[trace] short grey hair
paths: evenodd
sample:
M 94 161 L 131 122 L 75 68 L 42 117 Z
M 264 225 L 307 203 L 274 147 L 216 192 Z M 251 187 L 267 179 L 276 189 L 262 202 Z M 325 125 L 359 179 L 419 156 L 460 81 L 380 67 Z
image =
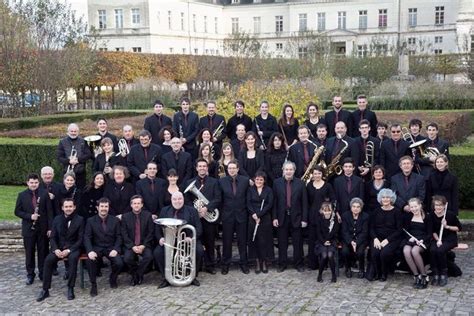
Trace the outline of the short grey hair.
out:
M 362 199 L 357 197 L 355 197 L 351 199 L 350 203 L 350 207 L 354 206 L 352 205 L 355 204 L 359 204 L 361 207 L 362 208 L 364 207 L 364 203 Z
M 391 204 L 394 204 L 396 200 L 397 197 L 395 192 L 390 189 L 384 188 L 385 189 L 381 189 L 377 196 L 377 200 L 380 205 L 383 197 L 389 197 L 391 201 Z
M 127 129 L 133 130 L 133 127 L 131 125 L 127 124 L 123 126 L 122 131 L 125 131 L 126 129 L 129 130 Z
M 296 166 L 295 163 L 289 160 L 287 160 L 283 163 L 282 168 L 283 171 L 285 167 L 289 165 L 292 166 L 293 170 L 296 170 Z
M 40 172 L 41 174 L 42 175 L 47 172 L 51 172 L 54 176 L 54 169 L 50 166 L 44 166 L 41 170 Z
M 78 132 L 79 130 L 79 126 L 75 123 L 70 123 L 67 127 L 67 129 L 68 133 L 70 129 L 73 128 L 77 128 Z

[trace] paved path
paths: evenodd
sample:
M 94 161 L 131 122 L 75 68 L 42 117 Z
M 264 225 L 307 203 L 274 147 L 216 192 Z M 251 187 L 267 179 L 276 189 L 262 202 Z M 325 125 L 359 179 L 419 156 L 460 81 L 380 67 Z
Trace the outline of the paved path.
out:
M 31 286 L 24 285 L 23 254 L 0 255 L 0 313 L 37 313 L 41 312 L 56 313 L 63 312 L 70 313 L 135 314 L 196 314 L 200 313 L 215 314 L 292 314 L 296 313 L 311 314 L 325 314 L 346 313 L 365 314 L 448 313 L 459 315 L 467 315 L 474 311 L 474 253 L 473 249 L 474 243 L 470 243 L 470 251 L 458 253 L 457 263 L 462 267 L 464 274 L 461 278 L 450 278 L 448 286 L 443 288 L 431 287 L 425 290 L 415 290 L 411 288 L 412 278 L 405 274 L 397 274 L 384 283 L 355 279 L 347 279 L 342 275 L 336 284 L 329 283 L 330 276 L 328 271 L 324 275 L 324 283 L 316 283 L 316 271 L 307 271 L 299 273 L 292 269 L 279 274 L 273 269 L 266 275 L 258 274 L 243 275 L 237 268 L 233 268 L 228 275 L 224 276 L 219 273 L 214 276 L 203 272 L 199 276 L 201 287 L 173 288 L 157 289 L 158 277 L 155 271 L 146 275 L 144 284 L 133 288 L 128 285 L 129 277 L 125 273 L 120 276 L 118 289 L 112 290 L 106 286 L 106 277 L 99 278 L 99 296 L 93 299 L 89 295 L 89 286 L 86 273 L 86 289 L 80 289 L 78 279 L 75 301 L 67 301 L 65 280 L 54 276 L 51 297 L 39 304 L 34 300 L 40 289 L 38 280 Z M 60 274 L 64 266 L 60 263 Z

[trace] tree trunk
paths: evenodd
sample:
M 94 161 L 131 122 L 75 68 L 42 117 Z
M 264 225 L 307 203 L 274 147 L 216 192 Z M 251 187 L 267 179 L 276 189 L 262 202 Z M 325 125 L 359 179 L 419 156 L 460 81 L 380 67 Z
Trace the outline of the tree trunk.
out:
M 103 109 L 102 105 L 101 92 L 101 87 L 100 85 L 97 87 L 98 91 L 98 105 L 99 109 Z
M 111 106 L 112 109 L 115 109 L 115 87 L 113 84 L 111 88 L 112 90 Z
M 91 86 L 90 90 L 91 96 L 91 109 L 94 110 L 96 109 L 95 104 L 95 86 Z

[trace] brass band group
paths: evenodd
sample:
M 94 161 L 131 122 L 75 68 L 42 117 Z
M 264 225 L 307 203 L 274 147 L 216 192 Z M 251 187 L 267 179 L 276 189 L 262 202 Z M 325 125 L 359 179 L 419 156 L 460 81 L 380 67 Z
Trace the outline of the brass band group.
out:
M 314 281 L 323 282 L 324 271 L 329 268 L 332 283 L 337 281 L 338 264 L 345 267 L 345 276 L 384 281 L 397 268 L 404 265 L 414 276 L 413 286 L 418 289 L 426 288 L 429 282 L 435 286 L 446 286 L 449 266 L 455 265 L 451 250 L 457 246 L 457 233 L 462 228 L 458 218 L 458 180 L 449 170 L 448 142 L 438 138 L 438 125 L 432 121 L 425 127 L 427 137 L 422 136 L 422 122 L 414 118 L 404 126 L 379 122 L 375 113 L 368 108 L 367 98 L 362 95 L 357 98 L 357 109 L 352 112 L 345 110 L 340 96 L 333 97 L 333 108 L 321 116 L 317 104 L 308 104 L 304 122 L 296 120 L 292 105 L 285 104 L 278 119 L 269 113 L 269 102 L 263 101 L 259 106 L 260 113 L 254 118 L 245 115 L 245 102 L 235 101 L 235 114 L 227 121 L 217 111 L 217 103 L 207 102 L 207 115 L 200 117 L 190 109 L 190 100 L 184 97 L 180 102 L 181 109 L 171 118 L 165 115 L 163 102 L 155 101 L 153 114 L 146 118 L 143 130 L 135 137 L 132 126 L 124 125 L 120 138 L 109 132 L 106 119 L 97 120 L 98 134 L 81 138 L 77 123 L 67 126 L 67 136 L 60 140 L 56 155 L 63 168 L 63 183 L 54 182 L 54 170 L 48 166 L 42 167 L 40 175 L 32 173 L 27 176 L 27 189 L 18 195 L 15 213 L 21 219 L 26 258 L 27 285 L 34 283 L 37 257 L 38 277 L 43 283 L 38 302 L 48 297 L 53 275 L 57 275 L 58 262 L 64 262 L 68 288 L 67 299 L 73 299 L 78 260 L 85 259 L 91 284 L 90 295 L 97 296 L 97 280 L 108 260 L 110 267 L 109 286 L 116 289 L 119 273 L 130 273 L 132 286 L 141 285 L 146 272 L 156 269 L 162 276 L 159 287 L 199 284 L 197 277 L 200 272 L 215 274 L 218 264 L 222 274 L 228 274 L 232 259 L 233 242 L 236 238 L 241 273 L 248 274 L 250 262 L 256 273 L 268 273 L 271 266 L 278 272 L 284 272 L 290 264 L 300 273 L 306 268 L 319 271 Z M 291 261 L 287 256 L 290 240 L 293 249 Z M 428 278 L 427 264 L 432 274 Z

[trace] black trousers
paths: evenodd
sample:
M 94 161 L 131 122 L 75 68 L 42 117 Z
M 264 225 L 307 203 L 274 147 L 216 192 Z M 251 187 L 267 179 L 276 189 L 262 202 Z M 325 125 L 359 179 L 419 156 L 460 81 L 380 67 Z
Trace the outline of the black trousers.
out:
M 347 270 L 351 267 L 354 260 L 354 259 L 358 261 L 359 263 L 359 267 L 360 271 L 365 271 L 365 260 L 366 250 L 367 244 L 365 244 L 357 245 L 355 253 L 352 246 L 353 245 L 344 243 L 342 247 L 342 256 L 344 259 L 346 266 Z
M 118 253 L 116 257 L 109 257 L 110 250 L 106 249 L 93 249 L 93 251 L 97 253 L 98 257 L 94 260 L 87 259 L 88 270 L 90 282 L 93 284 L 96 284 L 97 272 L 100 268 L 101 264 L 103 263 L 102 258 L 104 257 L 108 258 L 111 263 L 111 268 L 110 281 L 116 281 L 116 280 L 124 265 L 122 258 Z
M 44 266 L 43 285 L 43 289 L 47 290 L 51 288 L 52 274 L 54 269 L 57 265 L 57 262 L 63 260 L 57 257 L 54 253 L 49 253 L 45 260 Z M 67 268 L 69 277 L 68 280 L 68 287 L 74 287 L 76 279 L 77 273 L 77 268 L 80 255 L 80 250 L 72 251 L 67 257 L 67 261 L 68 263 Z
M 373 267 L 379 276 L 385 276 L 388 274 L 390 266 L 400 243 L 399 241 L 391 241 L 384 247 L 379 250 L 372 245 L 371 246 L 371 263 Z
M 144 273 L 146 269 L 153 259 L 153 254 L 151 249 L 145 248 L 141 255 L 136 254 L 131 248 L 125 251 L 123 259 L 125 263 L 129 267 L 130 273 L 133 276 L 143 277 Z M 141 261 L 140 259 L 141 256 Z
M 315 247 L 317 238 L 316 233 L 316 225 L 312 224 L 311 224 L 307 226 L 308 240 L 308 257 L 307 255 L 308 260 L 308 264 L 309 268 L 315 269 L 318 265 L 318 258 L 315 253 Z
M 452 249 L 456 247 L 457 243 L 454 242 L 444 241 L 440 247 L 437 246 L 435 241 L 433 241 L 430 246 L 429 253 L 430 251 L 430 263 L 431 269 L 435 275 L 447 275 L 447 253 Z
M 229 266 L 231 262 L 232 256 L 232 247 L 233 235 L 236 231 L 237 238 L 237 242 L 240 258 L 239 265 L 248 265 L 247 248 L 247 222 L 239 223 L 235 218 L 222 223 L 223 229 L 222 235 L 223 243 L 223 249 L 222 262 L 223 266 Z
M 295 267 L 299 267 L 303 265 L 303 252 L 302 227 L 293 227 L 290 215 L 286 215 L 284 221 L 280 225 L 277 230 L 278 240 L 278 262 L 280 267 L 286 267 L 288 259 L 287 255 L 288 247 L 288 239 L 290 235 L 292 239 L 294 263 Z
M 204 263 L 205 267 L 209 268 L 213 268 L 216 264 L 215 251 L 215 242 L 217 234 L 218 227 L 216 223 L 209 223 L 206 219 L 201 219 L 202 226 L 203 230 L 202 238 L 202 244 L 205 248 L 204 253 Z
M 165 246 L 161 246 L 158 244 L 153 252 L 154 261 L 160 272 L 164 277 L 165 275 Z M 196 265 L 195 263 L 196 271 L 196 277 L 198 273 L 200 269 L 200 263 L 204 252 L 202 244 L 200 241 L 196 241 Z
M 37 231 L 32 232 L 32 235 L 28 237 L 23 237 L 23 241 L 25 252 L 25 265 L 28 277 L 35 277 L 35 254 L 37 254 L 38 268 L 40 277 L 44 276 L 43 275 L 43 269 L 45 260 L 48 250 L 48 239 L 45 232 L 39 229 L 35 230 Z

